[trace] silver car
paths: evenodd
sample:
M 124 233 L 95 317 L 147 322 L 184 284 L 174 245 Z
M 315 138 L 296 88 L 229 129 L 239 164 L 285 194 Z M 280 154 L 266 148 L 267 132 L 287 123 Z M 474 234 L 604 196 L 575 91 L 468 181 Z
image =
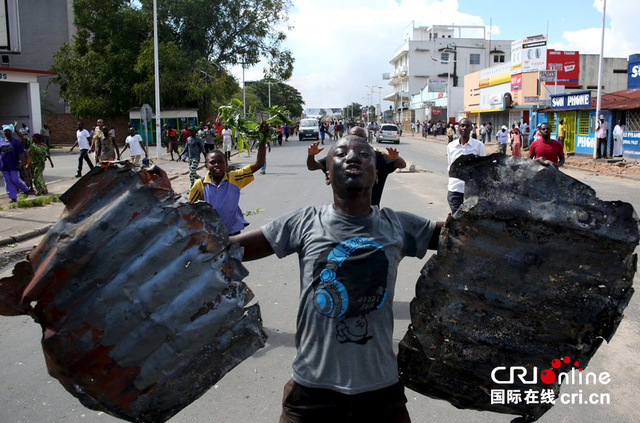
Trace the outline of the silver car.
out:
M 399 145 L 400 139 L 400 134 L 398 126 L 393 124 L 383 124 L 377 134 L 377 142 L 380 143 L 386 141 L 395 143 Z

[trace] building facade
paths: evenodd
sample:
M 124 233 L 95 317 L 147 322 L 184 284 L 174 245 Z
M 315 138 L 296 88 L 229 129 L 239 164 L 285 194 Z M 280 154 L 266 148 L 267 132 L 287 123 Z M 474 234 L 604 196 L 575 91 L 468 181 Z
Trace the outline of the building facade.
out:
M 389 76 L 389 81 L 392 91 L 385 96 L 384 100 L 393 102 L 393 119 L 402 123 L 406 131 L 410 126 L 410 122 L 416 120 L 425 121 L 430 119 L 441 120 L 457 119 L 459 113 L 464 110 L 462 81 L 464 76 L 495 64 L 510 62 L 512 40 L 488 40 L 485 26 L 474 26 L 438 25 L 424 27 L 415 27 L 411 24 L 403 33 L 402 45 L 397 49 L 389 63 L 393 69 Z M 431 91 L 428 86 L 445 91 Z M 438 99 L 436 106 L 431 103 Z
M 59 95 L 59 87 L 54 84 L 49 85 L 49 81 L 55 74 L 48 71 L 54 60 L 54 53 L 58 51 L 63 43 L 70 43 L 75 32 L 73 21 L 73 0 L 31 0 L 27 1 L 5 0 L 4 4 L 6 12 L 6 23 L 2 26 L 0 48 L 0 86 L 6 104 L 13 104 L 10 108 L 0 108 L 0 118 L 2 122 L 13 122 L 26 123 L 33 131 L 40 131 L 43 114 L 56 113 L 64 113 L 69 109 Z

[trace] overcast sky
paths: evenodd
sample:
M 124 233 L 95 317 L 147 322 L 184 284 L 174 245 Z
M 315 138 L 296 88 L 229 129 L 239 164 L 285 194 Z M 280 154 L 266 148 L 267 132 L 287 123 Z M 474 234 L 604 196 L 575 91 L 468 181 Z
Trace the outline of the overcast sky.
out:
M 370 90 L 366 86 L 382 86 L 381 97 L 393 92 L 391 88 L 381 75 L 392 71 L 389 61 L 401 44 L 403 30 L 412 24 L 416 27 L 443 24 L 491 26 L 492 39 L 516 39 L 538 34 L 548 34 L 550 48 L 599 54 L 600 48 L 603 0 L 538 0 L 531 2 L 519 2 L 503 0 L 325 0 L 293 0 L 294 7 L 290 14 L 291 31 L 287 31 L 287 48 L 291 49 L 296 60 L 293 76 L 287 83 L 300 91 L 308 108 L 331 107 L 343 107 L 353 102 L 364 104 Z M 631 54 L 640 52 L 640 37 L 637 31 L 639 0 L 607 0 L 604 57 L 627 57 Z M 245 71 L 246 80 L 261 79 L 263 74 L 261 65 Z M 234 74 L 241 80 L 241 70 L 233 70 Z M 373 99 L 378 102 L 378 89 Z M 383 109 L 391 103 L 383 102 Z

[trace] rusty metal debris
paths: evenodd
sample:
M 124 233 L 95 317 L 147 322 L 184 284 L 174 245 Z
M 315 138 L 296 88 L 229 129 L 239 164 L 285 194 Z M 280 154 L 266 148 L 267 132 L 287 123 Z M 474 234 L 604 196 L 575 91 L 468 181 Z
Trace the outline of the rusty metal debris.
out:
M 400 345 L 399 362 L 402 380 L 410 388 L 425 395 L 446 400 L 457 407 L 521 415 L 524 421 L 536 420 L 551 407 L 551 403 L 526 404 L 524 400 L 516 404 L 491 403 L 491 390 L 521 390 L 535 389 L 539 395 L 544 389 L 552 389 L 554 398 L 560 390 L 558 379 L 547 385 L 540 376 L 544 370 L 553 370 L 551 360 L 566 357 L 585 368 L 603 340 L 609 341 L 614 334 L 633 292 L 632 284 L 637 258 L 633 252 L 638 243 L 638 219 L 631 205 L 622 201 L 608 202 L 599 200 L 591 188 L 551 167 L 544 167 L 533 161 L 504 155 L 493 155 L 482 158 L 464 158 L 452 167 L 452 175 L 466 181 L 465 202 L 454 216 L 448 218 L 442 233 L 438 252 L 424 265 L 411 306 L 411 325 Z M 529 382 L 537 368 L 537 383 L 532 385 L 516 379 L 512 384 L 498 384 L 490 377 L 497 366 L 515 366 L 527 368 Z M 560 371 L 569 370 L 563 362 Z
M 13 276 L 0 281 L 0 315 L 30 314 L 43 328 L 42 344 L 49 373 L 86 406 L 132 422 L 164 422 L 203 394 L 230 370 L 265 344 L 266 336 L 262 329 L 259 306 L 251 303 L 253 294 L 241 280 L 248 274 L 242 263 L 239 245 L 228 245 L 228 235 L 216 212 L 206 203 L 188 204 L 171 190 L 169 181 L 162 170 L 148 171 L 125 165 L 94 169 L 61 197 L 68 209 L 29 256 L 29 261 L 20 262 L 14 269 Z

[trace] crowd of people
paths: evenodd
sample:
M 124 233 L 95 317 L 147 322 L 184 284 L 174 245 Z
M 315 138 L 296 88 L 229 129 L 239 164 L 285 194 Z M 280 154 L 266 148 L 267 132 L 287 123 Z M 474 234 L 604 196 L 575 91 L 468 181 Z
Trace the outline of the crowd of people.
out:
M 18 192 L 22 192 L 27 196 L 32 194 L 37 196 L 47 194 L 48 190 L 44 178 L 44 171 L 47 159 L 51 167 L 55 167 L 50 155 L 49 136 L 48 126 L 43 125 L 43 133 L 46 129 L 46 137 L 39 133 L 31 134 L 27 125 L 23 123 L 17 131 L 13 124 L 3 125 L 0 140 L 0 169 L 4 179 L 6 191 L 11 202 L 17 202 Z

